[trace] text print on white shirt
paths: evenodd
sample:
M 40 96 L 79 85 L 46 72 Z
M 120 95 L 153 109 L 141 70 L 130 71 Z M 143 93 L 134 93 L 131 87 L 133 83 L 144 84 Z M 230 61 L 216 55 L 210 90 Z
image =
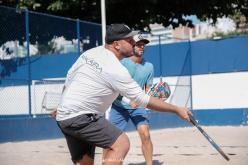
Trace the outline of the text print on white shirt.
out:
M 88 58 L 84 56 L 82 56 L 83 60 L 85 60 L 86 64 L 90 65 L 93 69 L 99 73 L 103 72 L 102 71 L 102 69 L 98 63 L 92 59 Z

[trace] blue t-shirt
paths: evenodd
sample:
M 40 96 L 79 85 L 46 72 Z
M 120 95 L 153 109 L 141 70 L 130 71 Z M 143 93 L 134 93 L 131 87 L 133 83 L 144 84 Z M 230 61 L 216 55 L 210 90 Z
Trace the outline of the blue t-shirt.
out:
M 129 58 L 124 58 L 121 62 L 127 69 L 129 72 L 132 78 L 139 84 L 142 89 L 144 89 L 146 85 L 152 85 L 153 82 L 154 72 L 153 64 L 149 62 L 144 59 L 142 59 L 142 63 L 140 64 L 136 64 Z M 114 104 L 119 107 L 126 109 L 135 109 L 128 104 L 120 100 L 116 99 L 113 104 Z

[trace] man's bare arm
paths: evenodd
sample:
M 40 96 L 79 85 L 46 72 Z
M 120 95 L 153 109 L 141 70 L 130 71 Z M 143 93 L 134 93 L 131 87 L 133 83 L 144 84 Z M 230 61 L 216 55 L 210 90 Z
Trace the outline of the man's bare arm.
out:
M 188 109 L 184 107 L 180 107 L 164 102 L 161 100 L 151 96 L 149 102 L 147 106 L 147 108 L 157 111 L 162 112 L 169 112 L 177 114 L 178 116 L 185 120 L 190 121 L 189 115 L 193 116 L 192 115 L 192 114 Z

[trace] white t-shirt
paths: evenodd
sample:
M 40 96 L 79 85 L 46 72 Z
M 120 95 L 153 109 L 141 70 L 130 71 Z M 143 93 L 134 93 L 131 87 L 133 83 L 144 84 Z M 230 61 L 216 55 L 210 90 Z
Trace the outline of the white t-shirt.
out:
M 56 120 L 59 121 L 67 119 L 83 114 L 93 113 L 103 115 L 107 109 L 111 106 L 112 102 L 116 99 L 119 94 L 133 100 L 138 104 L 143 107 L 144 107 L 148 104 L 150 96 L 144 93 L 137 83 L 132 79 L 128 71 L 120 62 L 114 54 L 114 53 L 110 51 L 102 46 L 97 47 L 87 51 L 82 54 L 73 65 L 68 72 L 66 81 L 65 86 L 66 87 L 57 110 Z

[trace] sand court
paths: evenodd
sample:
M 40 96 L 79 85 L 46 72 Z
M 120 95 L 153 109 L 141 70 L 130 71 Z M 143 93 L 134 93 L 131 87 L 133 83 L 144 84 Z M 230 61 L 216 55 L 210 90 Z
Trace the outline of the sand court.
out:
M 248 126 L 240 126 L 236 127 L 228 126 L 212 126 L 208 127 L 202 127 L 222 149 L 229 157 L 231 161 L 226 161 L 209 143 L 195 127 L 177 128 L 169 128 L 165 129 L 151 130 L 151 137 L 153 142 L 154 148 L 153 164 L 156 165 L 248 165 Z M 66 143 L 64 138 L 59 139 L 16 142 L 0 143 L 0 165 L 11 165 L 15 164 L 28 165 L 68 165 L 72 164 Z M 141 150 L 140 138 L 136 132 L 128 132 L 131 144 L 130 150 L 127 156 L 124 160 L 124 165 L 146 165 Z M 100 165 L 101 163 L 102 149 L 97 148 L 95 158 L 95 165 Z

